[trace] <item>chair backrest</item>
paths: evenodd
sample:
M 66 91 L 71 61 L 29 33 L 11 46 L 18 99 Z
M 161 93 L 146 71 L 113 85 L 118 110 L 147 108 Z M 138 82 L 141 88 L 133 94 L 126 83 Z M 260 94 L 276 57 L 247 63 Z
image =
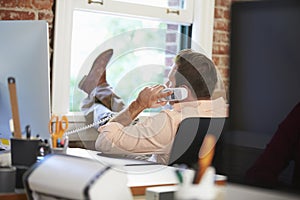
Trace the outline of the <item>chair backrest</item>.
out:
M 225 118 L 214 118 L 194 117 L 190 117 L 192 118 L 187 118 L 182 121 L 179 126 L 172 147 L 169 161 L 168 165 L 180 164 L 184 164 L 191 168 L 195 168 L 197 165 L 199 157 L 199 151 L 202 145 L 204 138 L 207 133 L 214 134 L 217 138 L 221 132 L 224 124 Z

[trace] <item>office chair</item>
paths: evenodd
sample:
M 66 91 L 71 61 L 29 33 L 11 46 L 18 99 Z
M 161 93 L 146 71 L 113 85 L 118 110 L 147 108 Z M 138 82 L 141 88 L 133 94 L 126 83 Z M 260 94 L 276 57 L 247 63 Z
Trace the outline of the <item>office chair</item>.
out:
M 215 138 L 218 138 L 222 131 L 225 120 L 225 118 L 214 118 L 194 117 L 190 117 L 192 118 L 187 118 L 182 121 L 179 125 L 172 147 L 169 161 L 168 165 L 173 166 L 176 164 L 183 164 L 190 168 L 194 169 L 197 173 L 201 173 L 195 178 L 200 179 L 202 174 L 203 174 L 204 168 L 208 167 L 211 163 L 214 154 L 214 146 L 211 152 L 212 154 L 208 155 L 209 158 L 203 159 L 204 164 L 198 163 L 200 162 L 199 155 L 199 151 L 202 145 L 204 139 L 207 133 L 209 133 L 215 136 Z

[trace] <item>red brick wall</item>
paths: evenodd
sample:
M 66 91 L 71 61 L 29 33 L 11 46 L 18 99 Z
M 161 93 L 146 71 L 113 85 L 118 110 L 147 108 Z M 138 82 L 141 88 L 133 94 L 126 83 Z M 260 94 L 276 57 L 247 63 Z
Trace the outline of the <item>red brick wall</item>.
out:
M 229 31 L 230 21 L 230 8 L 232 0 L 215 0 L 215 18 L 214 25 L 213 46 L 213 50 L 212 54 L 213 60 L 216 65 L 221 73 L 227 89 L 228 89 L 229 83 L 229 43 L 230 35 Z
M 0 20 L 46 20 L 49 24 L 50 33 L 52 33 L 53 25 L 53 19 L 54 17 L 52 7 L 53 9 L 53 1 L 55 0 L 0 0 Z M 52 39 L 52 35 L 50 35 L 51 40 Z
M 48 22 L 52 22 L 53 15 L 52 14 L 52 10 L 53 0 L 0 0 L 0 13 L 1 20 L 30 20 L 45 19 L 50 21 Z
M 0 0 L 0 20 L 45 20 L 48 22 L 49 26 L 50 47 L 50 51 L 52 51 L 53 31 L 54 26 L 53 22 L 54 17 L 53 10 L 53 4 L 54 0 Z
M 49 24 L 50 47 L 52 47 L 53 36 L 54 20 L 54 16 L 53 12 L 54 8 L 54 0 L 0 0 L 0 20 L 47 20 Z M 215 63 L 219 69 L 227 86 L 228 86 L 229 82 L 229 39 L 230 7 L 232 0 L 215 0 L 215 20 L 214 25 L 213 48 L 213 59 Z

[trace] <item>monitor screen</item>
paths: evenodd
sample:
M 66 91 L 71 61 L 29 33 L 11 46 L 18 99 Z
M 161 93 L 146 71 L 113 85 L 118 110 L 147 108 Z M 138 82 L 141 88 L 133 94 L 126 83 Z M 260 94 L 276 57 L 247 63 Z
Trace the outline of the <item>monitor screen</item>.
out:
M 230 82 L 230 129 L 237 131 L 255 132 L 261 134 L 273 135 L 279 124 L 300 100 L 300 58 L 299 54 L 300 40 L 300 1 L 284 0 L 286 1 L 264 1 L 242 2 L 236 2 L 232 4 L 231 23 Z
M 10 95 L 8 85 L 8 77 L 12 77 L 15 78 L 17 99 L 21 131 L 25 133 L 25 127 L 29 124 L 31 128 L 32 136 L 40 135 L 40 137 L 44 139 L 49 138 L 48 123 L 50 116 L 50 87 L 49 64 L 49 51 L 48 26 L 46 21 L 34 20 L 36 21 L 28 21 L 0 21 L 0 106 L 0 138 L 9 139 L 12 135 L 10 130 L 9 121 L 12 117 L 12 111 L 10 101 Z

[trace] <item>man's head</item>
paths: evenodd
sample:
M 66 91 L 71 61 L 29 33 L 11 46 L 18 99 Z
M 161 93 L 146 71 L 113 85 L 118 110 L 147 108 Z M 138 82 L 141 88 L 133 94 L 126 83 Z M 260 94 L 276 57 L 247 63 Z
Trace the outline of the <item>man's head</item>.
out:
M 211 60 L 204 55 L 198 52 L 196 52 L 190 49 L 186 49 L 179 52 L 175 58 L 175 64 L 169 75 L 169 77 L 172 87 L 183 87 L 181 86 L 187 87 L 192 91 L 197 99 L 207 99 L 211 97 L 216 85 L 217 81 L 217 74 L 215 66 Z

